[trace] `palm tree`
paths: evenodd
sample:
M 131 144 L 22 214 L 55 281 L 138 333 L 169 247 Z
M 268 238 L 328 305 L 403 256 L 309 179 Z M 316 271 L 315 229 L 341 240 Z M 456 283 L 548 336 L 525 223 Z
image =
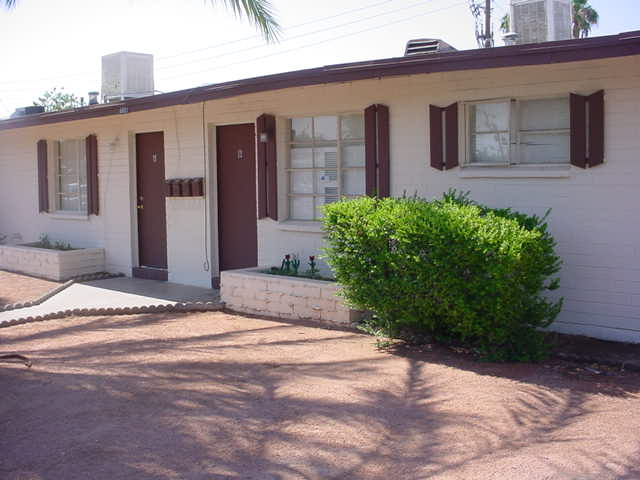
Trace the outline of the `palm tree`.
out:
M 247 18 L 260 32 L 262 36 L 267 42 L 272 43 L 277 41 L 280 34 L 281 28 L 274 15 L 274 11 L 272 6 L 270 0 L 209 0 L 213 5 L 221 3 L 228 9 L 232 11 L 235 16 L 239 18 Z M 7 9 L 13 9 L 17 4 L 19 0 L 0 0 L 0 5 L 2 5 Z
M 585 38 L 589 36 L 592 26 L 598 24 L 599 18 L 598 12 L 589 4 L 589 0 L 573 0 L 572 4 L 573 14 L 573 23 L 572 32 L 573 38 Z
M 501 32 L 505 33 L 505 34 L 509 32 L 510 30 L 510 18 L 508 13 L 505 13 L 503 17 L 501 18 L 500 27 Z

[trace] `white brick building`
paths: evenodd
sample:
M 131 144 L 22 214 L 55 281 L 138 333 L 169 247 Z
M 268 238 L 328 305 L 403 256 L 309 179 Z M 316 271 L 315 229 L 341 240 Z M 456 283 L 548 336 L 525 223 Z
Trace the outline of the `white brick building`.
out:
M 476 201 L 541 214 L 551 207 L 550 225 L 564 263 L 559 294 L 565 297 L 565 307 L 554 326 L 555 330 L 640 343 L 640 216 L 637 205 L 640 188 L 640 32 L 615 36 L 480 50 L 430 54 L 306 70 L 50 114 L 35 115 L 0 121 L 0 234 L 34 242 L 41 234 L 80 247 L 104 248 L 107 271 L 163 278 L 180 283 L 208 286 L 224 269 L 277 265 L 285 253 L 297 253 L 302 258 L 321 253 L 323 238 L 315 206 L 346 195 L 364 194 L 368 189 L 396 196 L 406 193 L 434 199 L 449 189 L 469 190 Z M 88 136 L 98 141 L 95 153 Z

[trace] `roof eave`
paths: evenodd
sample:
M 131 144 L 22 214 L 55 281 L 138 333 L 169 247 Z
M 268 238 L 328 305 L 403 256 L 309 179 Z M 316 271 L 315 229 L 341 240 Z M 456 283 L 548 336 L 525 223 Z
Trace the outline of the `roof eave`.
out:
M 329 83 L 336 83 L 386 77 L 466 70 L 526 66 L 573 62 L 634 55 L 640 54 L 640 30 L 611 36 L 523 45 L 410 56 L 335 65 L 270 75 L 188 89 L 174 92 L 128 100 L 111 104 L 102 104 L 70 110 L 33 115 L 0 121 L 0 131 L 39 125 L 87 119 L 205 101 L 273 90 Z

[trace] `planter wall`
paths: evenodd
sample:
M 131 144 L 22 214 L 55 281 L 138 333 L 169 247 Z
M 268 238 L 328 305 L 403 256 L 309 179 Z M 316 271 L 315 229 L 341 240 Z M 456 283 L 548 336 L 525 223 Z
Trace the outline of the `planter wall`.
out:
M 344 305 L 342 298 L 336 295 L 340 287 L 333 282 L 265 274 L 254 268 L 221 272 L 221 299 L 228 309 L 240 312 L 289 319 L 309 320 L 342 325 L 349 325 L 358 321 L 361 313 Z
M 63 251 L 38 248 L 27 245 L 10 246 L 0 245 L 0 269 L 31 275 L 57 281 L 64 281 L 77 276 L 101 272 L 105 271 L 105 254 L 103 248 L 92 248 Z

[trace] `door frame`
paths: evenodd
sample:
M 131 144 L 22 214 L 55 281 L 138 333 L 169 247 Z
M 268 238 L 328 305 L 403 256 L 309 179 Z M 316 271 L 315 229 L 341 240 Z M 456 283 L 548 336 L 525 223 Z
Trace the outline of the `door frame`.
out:
M 158 128 L 152 128 L 141 130 L 130 130 L 127 132 L 128 136 L 129 156 L 129 198 L 131 245 L 131 268 L 132 276 L 151 279 L 167 281 L 169 268 L 169 259 L 167 255 L 167 270 L 163 272 L 159 270 L 160 275 L 147 277 L 141 272 L 139 250 L 138 218 L 137 197 L 137 149 L 136 136 L 139 134 L 163 132 L 163 146 L 165 166 L 165 177 L 167 164 L 166 151 L 166 130 L 161 126 Z M 168 226 L 167 218 L 165 214 L 165 221 Z
M 257 227 L 258 265 L 259 263 L 259 249 L 260 243 L 257 200 L 257 141 L 256 118 L 239 118 L 231 122 L 207 122 L 207 135 L 208 139 L 207 144 L 209 150 L 208 159 L 209 166 L 208 171 L 208 192 L 209 198 L 208 207 L 209 213 L 208 217 L 210 237 L 210 258 L 212 284 L 215 288 L 219 288 L 219 285 L 214 285 L 220 280 L 220 264 L 221 254 L 219 240 L 219 205 L 218 196 L 219 192 L 218 185 L 218 158 L 217 154 L 218 148 L 217 127 L 252 124 L 254 127 L 254 152 L 256 163 L 254 183 L 256 191 L 255 216 Z

